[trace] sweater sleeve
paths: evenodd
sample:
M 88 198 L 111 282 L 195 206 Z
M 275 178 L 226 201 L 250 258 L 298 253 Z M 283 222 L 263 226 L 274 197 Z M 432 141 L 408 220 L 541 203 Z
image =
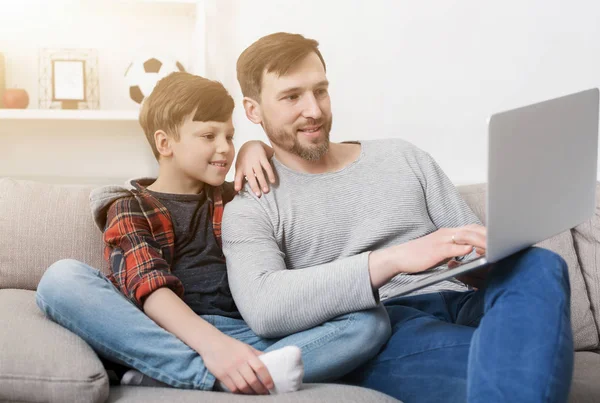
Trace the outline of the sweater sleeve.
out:
M 286 267 L 285 256 L 278 244 L 272 223 L 258 201 L 242 193 L 226 206 L 223 222 L 223 248 L 226 259 L 231 291 L 242 316 L 255 333 L 262 337 L 281 337 L 319 325 L 339 315 L 375 307 L 379 303 L 377 293 L 372 290 L 368 265 L 368 252 L 317 266 L 291 270 Z
M 415 147 L 417 169 L 415 171 L 424 189 L 427 207 L 430 218 L 437 228 L 450 228 L 473 224 L 477 224 L 481 225 L 481 222 L 464 200 L 456 187 L 450 180 L 437 163 L 429 154 Z
M 162 287 L 167 287 L 173 290 L 178 296 L 183 297 L 184 289 L 179 279 L 171 273 L 169 265 L 163 257 L 160 245 L 151 234 L 148 222 L 135 198 L 130 197 L 117 200 L 110 207 L 107 214 L 107 222 L 103 237 L 105 245 L 105 256 L 109 262 L 115 282 L 122 293 L 139 307 L 143 307 L 144 300 L 153 292 Z

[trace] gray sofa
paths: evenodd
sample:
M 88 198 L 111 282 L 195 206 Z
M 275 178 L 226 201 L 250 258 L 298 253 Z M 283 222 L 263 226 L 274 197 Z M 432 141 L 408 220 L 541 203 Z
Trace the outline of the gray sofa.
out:
M 78 259 L 102 270 L 107 270 L 102 254 L 101 234 L 93 223 L 88 204 L 89 187 L 60 186 L 0 178 L 0 402 L 142 402 L 146 403 L 170 401 L 185 402 L 322 402 L 398 402 L 386 395 L 363 388 L 330 384 L 307 385 L 299 392 L 278 396 L 245 396 L 164 388 L 110 386 L 108 375 L 99 358 L 83 340 L 45 318 L 35 304 L 34 291 L 45 269 L 54 261 L 64 258 Z M 592 219 L 541 244 L 561 254 L 569 266 L 572 288 L 572 319 L 576 350 L 575 372 L 570 401 L 575 402 L 600 402 L 600 362 L 598 325 L 600 321 L 600 221 L 597 213 Z M 476 214 L 484 220 L 485 185 L 458 187 Z

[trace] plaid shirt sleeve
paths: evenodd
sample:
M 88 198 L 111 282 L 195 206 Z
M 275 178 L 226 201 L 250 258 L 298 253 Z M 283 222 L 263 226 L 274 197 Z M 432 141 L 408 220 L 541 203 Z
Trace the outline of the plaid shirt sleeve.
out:
M 107 224 L 103 237 L 105 245 L 105 257 L 109 262 L 112 273 L 112 281 L 128 299 L 135 303 L 138 307 L 142 308 L 145 298 L 160 287 L 167 287 L 174 291 L 179 297 L 183 297 L 184 289 L 180 280 L 170 272 L 170 266 L 164 258 L 160 244 L 152 235 L 149 222 L 143 213 L 136 199 L 132 197 L 117 200 L 110 207 L 107 214 Z M 152 217 L 157 220 L 166 219 L 159 217 Z

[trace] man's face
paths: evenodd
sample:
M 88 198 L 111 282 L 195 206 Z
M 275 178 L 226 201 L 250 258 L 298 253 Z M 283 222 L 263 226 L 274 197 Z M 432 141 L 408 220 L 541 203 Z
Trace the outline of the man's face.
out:
M 280 77 L 273 73 L 264 73 L 261 92 L 260 104 L 261 116 L 264 130 L 272 143 L 282 149 L 309 161 L 319 160 L 327 152 L 329 145 L 329 135 L 332 125 L 332 115 L 328 87 L 328 83 L 323 65 L 317 55 L 312 52 L 284 75 Z

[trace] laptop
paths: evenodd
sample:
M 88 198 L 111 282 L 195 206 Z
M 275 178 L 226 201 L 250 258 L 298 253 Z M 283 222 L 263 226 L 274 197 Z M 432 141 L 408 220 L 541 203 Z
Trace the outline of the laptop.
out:
M 492 115 L 488 121 L 488 146 L 487 217 L 487 244 L 485 256 L 461 262 L 458 267 L 436 272 L 402 288 L 394 296 L 404 295 L 439 282 L 486 266 L 571 228 L 590 218 L 594 213 L 596 204 L 595 193 L 597 178 L 598 127 L 599 115 L 599 90 L 596 88 Z

